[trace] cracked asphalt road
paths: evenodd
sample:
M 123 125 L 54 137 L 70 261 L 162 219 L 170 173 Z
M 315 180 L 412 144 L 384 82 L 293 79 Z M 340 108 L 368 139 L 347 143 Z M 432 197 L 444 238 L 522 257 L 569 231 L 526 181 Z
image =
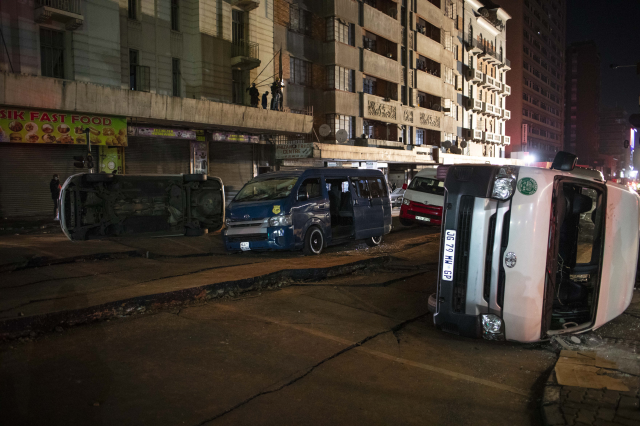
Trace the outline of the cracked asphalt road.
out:
M 68 329 L 61 333 L 47 334 L 26 342 L 7 342 L 0 345 L 0 423 L 10 425 L 220 425 L 357 424 L 516 425 L 540 424 L 538 400 L 542 383 L 555 362 L 556 354 L 546 345 L 523 345 L 465 339 L 436 331 L 427 308 L 428 295 L 435 291 L 437 241 L 408 248 L 387 265 L 317 282 L 298 283 L 278 290 L 248 293 L 240 296 L 164 312 L 150 313 Z

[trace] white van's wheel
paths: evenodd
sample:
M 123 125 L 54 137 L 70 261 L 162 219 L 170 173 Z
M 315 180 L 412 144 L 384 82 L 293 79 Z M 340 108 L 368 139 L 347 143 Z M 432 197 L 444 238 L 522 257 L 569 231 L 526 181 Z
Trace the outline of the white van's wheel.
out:
M 437 308 L 436 293 L 434 293 L 430 295 L 428 299 L 428 309 L 430 313 L 435 314 Z
M 380 245 L 382 241 L 382 236 L 378 236 L 376 237 L 371 237 L 366 239 L 365 242 L 369 247 L 376 247 Z
M 306 255 L 320 255 L 324 247 L 324 237 L 322 231 L 318 227 L 314 226 L 308 229 L 305 238 L 305 242 L 303 252 Z

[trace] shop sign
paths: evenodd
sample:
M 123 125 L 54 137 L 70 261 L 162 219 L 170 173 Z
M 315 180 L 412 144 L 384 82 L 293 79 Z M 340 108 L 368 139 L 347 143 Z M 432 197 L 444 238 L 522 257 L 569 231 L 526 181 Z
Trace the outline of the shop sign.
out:
M 259 136 L 233 133 L 229 132 L 213 132 L 211 135 L 212 141 L 219 142 L 227 142 L 250 143 L 259 143 Z
M 127 146 L 127 127 L 126 118 L 122 117 L 102 116 L 68 112 L 33 109 L 14 109 L 0 106 L 0 142 L 43 144 L 86 144 L 86 136 L 83 129 L 89 128 L 91 134 L 90 139 L 92 145 L 109 146 Z
M 207 142 L 192 141 L 190 144 L 191 152 L 191 173 L 196 174 L 208 174 L 208 151 L 209 151 Z
M 99 162 L 100 172 L 111 174 L 110 173 L 124 174 L 123 162 L 124 152 L 123 147 L 103 146 L 99 146 L 99 154 L 100 160 Z
M 136 126 L 129 126 L 128 131 L 129 136 L 152 137 L 191 140 L 196 140 L 196 131 L 194 130 L 173 129 L 165 128 L 142 127 Z
M 327 167 L 337 167 L 339 166 L 337 162 L 327 162 Z
M 284 159 L 307 158 L 311 158 L 313 155 L 313 143 L 298 142 L 292 141 L 276 145 L 276 159 Z

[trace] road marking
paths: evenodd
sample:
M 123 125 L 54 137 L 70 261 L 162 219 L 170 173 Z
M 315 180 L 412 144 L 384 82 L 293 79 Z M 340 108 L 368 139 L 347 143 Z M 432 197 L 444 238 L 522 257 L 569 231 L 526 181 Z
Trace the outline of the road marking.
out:
M 529 397 L 529 392 L 524 390 L 457 372 L 395 356 L 362 346 L 359 346 L 353 349 L 362 352 L 385 359 L 424 370 L 439 373 L 453 378 L 462 380 L 517 394 L 525 397 Z M 267 322 L 293 329 L 309 334 L 349 346 L 358 343 L 319 331 L 298 325 L 279 321 L 275 319 L 245 312 L 233 306 L 220 302 L 217 306 L 232 312 L 251 317 Z

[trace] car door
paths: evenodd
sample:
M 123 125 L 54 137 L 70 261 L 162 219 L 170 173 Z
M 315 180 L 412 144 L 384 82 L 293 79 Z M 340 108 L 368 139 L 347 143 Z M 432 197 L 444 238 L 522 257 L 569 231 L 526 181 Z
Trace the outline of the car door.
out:
M 383 231 L 380 235 L 383 235 L 385 226 L 391 224 L 391 205 L 388 190 L 385 179 L 382 176 L 377 178 L 370 178 L 368 179 L 371 196 L 372 205 L 374 206 L 374 213 L 376 216 L 373 220 L 377 223 L 380 223 Z M 382 217 L 377 217 L 378 213 Z
M 320 176 L 316 176 L 306 178 L 301 182 L 298 188 L 297 197 L 292 210 L 294 231 L 298 241 L 304 240 L 304 234 L 310 222 L 314 222 L 321 226 L 324 234 L 327 235 L 327 229 L 325 221 L 331 219 L 326 217 L 329 213 L 329 202 L 326 192 L 322 187 L 322 180 Z
M 353 177 L 350 179 L 353 204 L 355 239 L 364 239 L 383 235 L 383 215 L 382 206 L 374 204 L 370 191 L 368 178 L 364 177 Z

